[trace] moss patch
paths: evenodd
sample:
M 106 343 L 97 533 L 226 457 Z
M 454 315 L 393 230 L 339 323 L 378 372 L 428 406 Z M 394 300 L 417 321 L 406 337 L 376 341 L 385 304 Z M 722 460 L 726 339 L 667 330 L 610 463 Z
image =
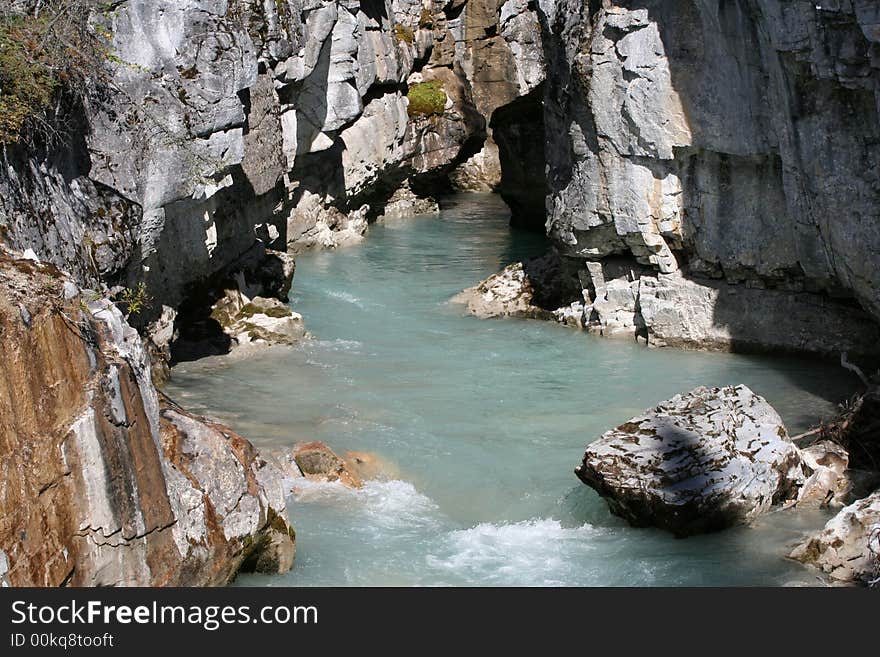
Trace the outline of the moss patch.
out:
M 443 113 L 447 100 L 447 95 L 443 90 L 440 81 L 432 81 L 430 82 L 419 83 L 410 86 L 407 96 L 409 100 L 408 110 L 408 114 L 413 117 L 422 116 L 429 116 Z
M 239 317 L 244 318 L 250 318 L 257 314 L 263 314 L 269 317 L 276 318 L 282 318 L 292 316 L 292 312 L 288 307 L 282 306 L 272 306 L 268 308 L 263 307 L 259 307 L 252 303 L 247 303 L 238 314 Z

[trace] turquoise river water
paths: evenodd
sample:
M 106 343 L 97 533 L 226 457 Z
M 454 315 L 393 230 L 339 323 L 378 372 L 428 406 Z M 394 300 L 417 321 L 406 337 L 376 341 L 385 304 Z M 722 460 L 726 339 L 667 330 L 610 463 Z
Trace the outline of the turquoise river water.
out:
M 390 464 L 389 475 L 354 492 L 335 484 L 302 484 L 289 499 L 289 513 L 298 534 L 295 570 L 280 576 L 242 575 L 238 585 L 770 585 L 818 583 L 815 574 L 784 557 L 791 544 L 827 519 L 821 512 L 775 511 L 749 526 L 701 537 L 676 539 L 660 531 L 631 528 L 609 513 L 604 502 L 572 474 L 587 442 L 659 401 L 699 385 L 747 384 L 774 404 L 794 433 L 834 410 L 835 403 L 853 391 L 856 382 L 842 369 L 816 361 L 648 349 L 629 342 L 594 337 L 548 322 L 525 320 L 476 320 L 447 299 L 518 258 L 543 252 L 541 238 L 509 229 L 503 204 L 493 196 L 465 195 L 448 198 L 441 216 L 396 220 L 373 226 L 364 242 L 333 252 L 313 252 L 298 256 L 292 303 L 315 338 L 298 347 L 268 349 L 242 357 L 215 357 L 176 366 L 167 393 L 193 410 L 219 417 L 263 449 L 287 448 L 300 441 L 323 440 L 339 453 L 351 450 L 374 452 Z

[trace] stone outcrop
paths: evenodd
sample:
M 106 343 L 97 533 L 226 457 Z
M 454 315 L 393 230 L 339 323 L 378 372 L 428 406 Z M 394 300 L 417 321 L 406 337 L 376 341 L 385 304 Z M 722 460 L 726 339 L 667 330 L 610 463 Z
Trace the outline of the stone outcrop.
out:
M 835 506 L 839 507 L 844 505 L 853 487 L 848 475 L 849 454 L 842 446 L 829 440 L 821 440 L 801 450 L 801 454 L 805 466 L 810 473 L 800 490 L 797 500 L 798 506 L 810 506 L 814 507 Z
M 688 0 L 678 3 L 649 0 L 592 1 L 535 2 L 544 54 L 543 132 L 546 136 L 548 233 L 570 272 L 579 276 L 583 293 L 571 294 L 557 314 L 562 321 L 607 335 L 623 335 L 652 344 L 694 348 L 876 353 L 875 325 L 880 316 L 880 294 L 876 283 L 878 236 L 869 228 L 877 223 L 880 194 L 874 162 L 878 157 L 880 70 L 878 59 L 880 14 L 875 3 L 862 0 L 834 3 L 770 0 Z
M 821 531 L 810 537 L 792 551 L 789 557 L 818 568 L 833 580 L 874 585 L 880 583 L 880 490 L 866 498 L 857 501 L 843 509 L 827 523 Z
M 755 518 L 775 504 L 795 499 L 805 477 L 802 454 L 790 440 L 780 417 L 768 403 L 745 386 L 721 388 L 698 388 L 684 395 L 678 395 L 608 432 L 587 447 L 582 464 L 575 470 L 578 477 L 605 498 L 613 512 L 637 526 L 657 526 L 681 536 L 720 529 Z
M 559 278 L 559 261 L 552 253 L 545 256 L 515 263 L 472 288 L 468 288 L 451 299 L 451 302 L 465 304 L 468 312 L 482 319 L 497 317 L 515 317 L 541 319 L 547 319 L 552 316 L 549 308 L 554 307 L 553 298 L 546 296 L 555 292 L 555 283 Z
M 589 263 L 580 273 L 583 299 L 569 314 L 577 315 L 576 325 L 598 334 L 641 339 L 650 346 L 696 349 L 828 353 L 843 351 L 863 355 L 876 354 L 880 330 L 872 317 L 852 303 L 842 303 L 821 295 L 731 284 L 724 281 L 690 277 L 679 271 L 666 274 L 651 272 L 628 259 L 612 259 L 604 263 Z
M 448 3 L 446 14 L 435 26 L 435 42 L 429 66 L 452 66 L 461 72 L 471 92 L 474 108 L 486 121 L 486 137 L 481 149 L 451 174 L 452 183 L 460 189 L 475 191 L 498 191 L 510 206 L 513 224 L 543 230 L 545 221 L 544 137 L 542 107 L 543 85 L 545 78 L 545 56 L 539 8 L 526 0 L 469 0 L 461 3 Z
M 291 568 L 294 547 L 293 532 L 286 519 L 284 494 L 279 472 L 265 463 L 247 441 L 227 428 L 161 401 L 151 381 L 149 361 L 140 338 L 110 301 L 81 291 L 53 266 L 0 255 L 0 435 L 0 578 L 13 585 L 59 586 L 152 585 L 225 585 L 242 567 L 277 572 Z
M 214 305 L 211 316 L 235 345 L 243 345 L 255 343 L 280 344 L 292 344 L 304 338 L 306 334 L 301 315 L 292 311 L 288 305 L 276 299 L 257 296 L 250 300 L 236 290 L 228 290 L 227 295 Z

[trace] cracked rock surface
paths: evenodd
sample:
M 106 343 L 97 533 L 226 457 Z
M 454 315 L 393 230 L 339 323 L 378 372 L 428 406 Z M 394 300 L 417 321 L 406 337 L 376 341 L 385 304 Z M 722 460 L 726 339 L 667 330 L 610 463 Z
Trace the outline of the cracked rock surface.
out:
M 792 551 L 789 557 L 818 568 L 834 580 L 866 584 L 877 583 L 880 578 L 880 490 L 844 508 L 828 522 L 822 530 L 809 537 Z
M 293 532 L 287 522 L 280 473 L 262 460 L 249 442 L 223 425 L 192 415 L 160 399 L 151 381 L 150 366 L 140 338 L 112 303 L 78 291 L 54 266 L 0 255 L 0 480 L 0 577 L 12 586 L 223 585 L 244 566 L 278 572 L 291 568 L 294 548 Z
M 698 388 L 686 394 L 675 396 L 605 434 L 587 447 L 582 464 L 575 470 L 578 477 L 605 498 L 613 512 L 637 526 L 657 526 L 682 536 L 721 529 L 742 522 L 747 522 L 776 504 L 796 497 L 798 488 L 805 478 L 801 453 L 790 440 L 780 417 L 767 402 L 744 385 L 721 388 Z

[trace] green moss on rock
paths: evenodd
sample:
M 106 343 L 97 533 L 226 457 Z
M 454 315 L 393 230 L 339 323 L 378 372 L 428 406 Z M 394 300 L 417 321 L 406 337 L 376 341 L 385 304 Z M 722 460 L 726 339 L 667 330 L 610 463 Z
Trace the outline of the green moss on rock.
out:
M 246 319 L 258 314 L 263 314 L 269 317 L 276 318 L 282 318 L 292 316 L 292 311 L 287 307 L 282 305 L 274 306 L 259 306 L 251 302 L 245 305 L 238 313 L 238 318 Z
M 445 108 L 447 100 L 447 96 L 442 88 L 442 84 L 438 81 L 431 81 L 411 85 L 408 92 L 407 97 L 409 101 L 408 108 L 408 114 L 413 117 L 437 115 L 442 114 Z

